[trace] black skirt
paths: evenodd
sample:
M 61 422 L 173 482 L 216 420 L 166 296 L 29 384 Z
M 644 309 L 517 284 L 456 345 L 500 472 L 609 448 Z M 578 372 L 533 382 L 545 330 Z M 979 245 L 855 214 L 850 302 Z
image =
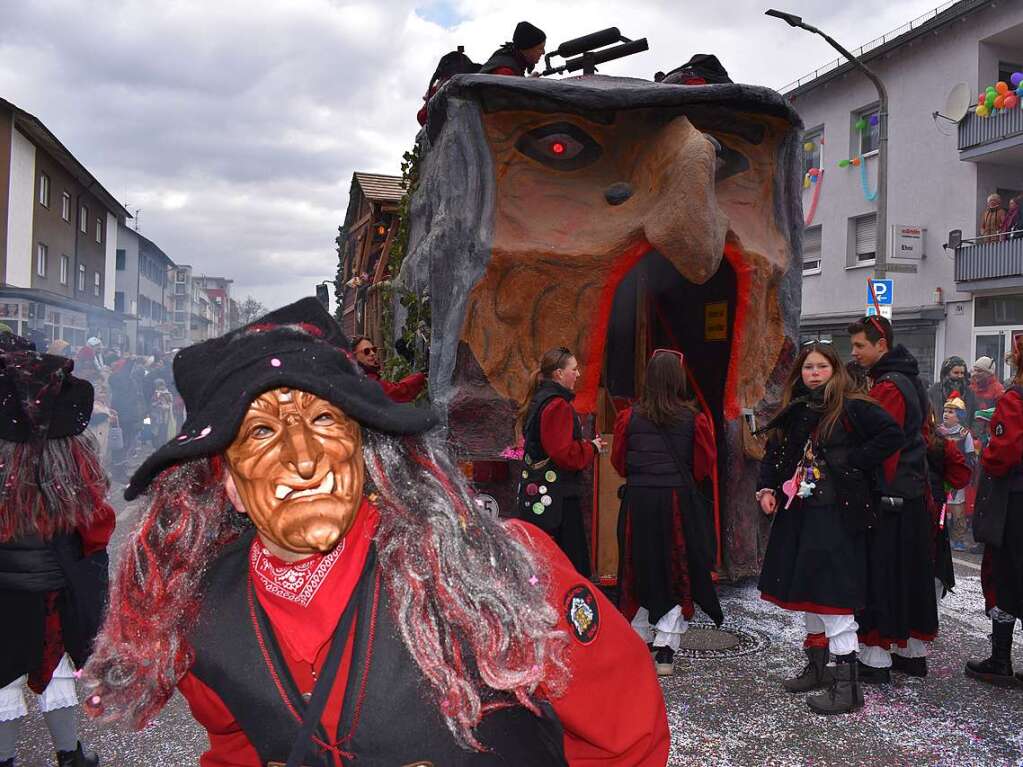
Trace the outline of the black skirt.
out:
M 692 617 L 695 603 L 719 626 L 724 619 L 712 578 L 714 545 L 706 508 L 684 488 L 626 486 L 618 522 L 619 564 L 619 608 L 630 617 L 638 607 L 646 607 L 652 625 L 677 605 L 682 607 L 683 615 L 688 619 Z
M 865 549 L 865 533 L 852 529 L 843 517 L 844 511 L 834 506 L 807 506 L 796 500 L 789 509 L 779 508 L 773 522 L 759 582 L 762 598 L 789 610 L 826 614 L 850 614 L 864 606 L 866 598 Z
M 995 552 L 993 572 L 994 577 L 995 603 L 1000 609 L 1018 618 L 1023 619 L 1023 493 L 1010 493 L 1002 546 Z
M 857 615 L 861 642 L 867 645 L 885 647 L 892 645 L 904 646 L 909 637 L 929 642 L 936 636 L 938 627 L 937 608 L 934 581 L 935 574 L 932 519 L 924 498 L 906 501 L 900 510 L 892 510 L 882 507 L 875 526 L 867 533 L 868 607 Z

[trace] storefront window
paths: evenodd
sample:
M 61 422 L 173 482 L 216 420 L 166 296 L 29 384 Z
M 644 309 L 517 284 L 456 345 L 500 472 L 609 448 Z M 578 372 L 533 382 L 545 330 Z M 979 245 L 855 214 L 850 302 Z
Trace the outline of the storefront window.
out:
M 1023 325 L 1023 294 L 975 297 L 975 327 L 982 327 L 1012 325 Z

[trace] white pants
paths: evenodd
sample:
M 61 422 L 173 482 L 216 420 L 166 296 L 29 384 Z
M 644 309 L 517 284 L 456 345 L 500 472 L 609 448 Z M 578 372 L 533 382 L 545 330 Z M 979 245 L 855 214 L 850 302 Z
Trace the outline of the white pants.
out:
M 807 634 L 823 634 L 827 637 L 830 652 L 834 655 L 847 655 L 857 650 L 858 642 L 856 633 L 858 628 L 854 615 L 850 614 L 841 615 L 819 614 L 805 612 L 804 616 Z
M 669 647 L 674 651 L 678 651 L 681 643 L 681 638 L 688 628 L 688 623 L 683 614 L 681 606 L 676 605 L 657 622 L 656 626 L 652 626 L 649 622 L 649 613 L 647 608 L 639 607 L 631 625 L 645 642 L 652 642 L 655 647 Z
M 53 677 L 44 691 L 38 698 L 39 709 L 44 713 L 58 709 L 78 705 L 78 700 L 75 687 L 75 673 L 69 657 L 65 653 L 54 672 Z M 8 721 L 27 716 L 28 710 L 24 693 L 24 686 L 28 676 L 22 676 L 0 690 L 0 721 Z
M 890 668 L 892 664 L 891 655 L 893 654 L 906 658 L 926 658 L 929 654 L 929 643 L 915 638 L 909 637 L 906 647 L 894 647 L 890 650 L 874 646 L 861 646 L 859 658 L 865 665 L 875 668 Z

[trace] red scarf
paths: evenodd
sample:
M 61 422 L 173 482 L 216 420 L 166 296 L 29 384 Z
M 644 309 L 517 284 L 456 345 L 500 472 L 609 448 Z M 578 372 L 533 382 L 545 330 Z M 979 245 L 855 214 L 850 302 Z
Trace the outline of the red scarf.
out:
M 330 553 L 313 555 L 295 562 L 285 562 L 269 552 L 258 536 L 254 539 L 250 552 L 250 573 L 256 594 L 286 652 L 295 660 L 311 664 L 316 664 L 318 654 L 330 638 L 358 582 L 379 520 L 377 509 L 364 497 L 351 529 Z

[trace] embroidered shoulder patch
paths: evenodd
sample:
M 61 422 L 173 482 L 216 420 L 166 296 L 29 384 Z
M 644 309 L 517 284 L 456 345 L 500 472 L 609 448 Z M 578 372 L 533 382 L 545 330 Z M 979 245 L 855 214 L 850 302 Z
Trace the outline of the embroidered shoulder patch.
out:
M 1000 437 L 1004 435 L 1004 423 L 998 423 L 993 430 L 993 434 Z
M 596 598 L 589 586 L 580 584 L 569 589 L 564 596 L 563 605 L 564 614 L 572 634 L 579 643 L 585 646 L 591 644 L 596 638 L 599 629 L 600 617 Z

